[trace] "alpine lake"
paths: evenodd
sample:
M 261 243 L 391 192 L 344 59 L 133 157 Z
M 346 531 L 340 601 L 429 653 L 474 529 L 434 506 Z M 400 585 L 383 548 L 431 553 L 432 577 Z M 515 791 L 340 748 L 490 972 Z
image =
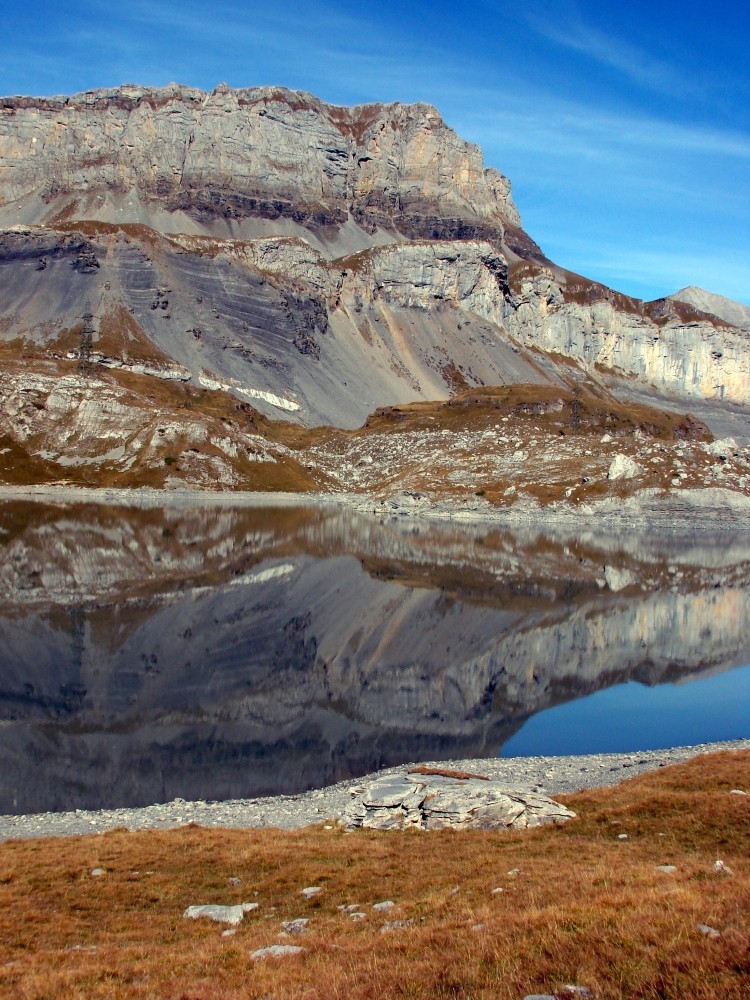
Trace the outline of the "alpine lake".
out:
M 303 791 L 404 762 L 642 750 L 750 737 L 750 535 L 638 534 L 458 523 L 360 515 L 342 506 L 289 507 L 193 506 L 162 508 L 10 501 L 0 504 L 0 813 L 143 805 L 180 798 L 218 800 Z

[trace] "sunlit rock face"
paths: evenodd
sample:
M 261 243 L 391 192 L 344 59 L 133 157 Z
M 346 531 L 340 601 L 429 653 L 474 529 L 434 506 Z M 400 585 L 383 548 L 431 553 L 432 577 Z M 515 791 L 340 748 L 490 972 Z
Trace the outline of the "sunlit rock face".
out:
M 217 798 L 299 790 L 404 761 L 493 755 L 531 713 L 630 678 L 652 684 L 739 661 L 748 644 L 742 626 L 748 613 L 747 554 L 738 549 L 730 566 L 725 548 L 626 554 L 617 537 L 568 552 L 568 542 L 534 534 L 478 539 L 451 530 L 413 535 L 406 529 L 342 515 L 225 511 L 174 513 L 110 511 L 98 519 L 92 508 L 83 517 L 72 509 L 59 518 L 45 511 L 37 523 L 10 523 L 0 584 L 2 588 L 2 809 L 21 811 L 188 797 Z M 613 590 L 600 575 L 603 562 L 624 574 L 623 560 L 631 579 Z
M 686 396 L 746 403 L 750 400 L 750 368 L 747 332 L 708 314 L 697 312 L 687 315 L 671 308 L 655 309 L 656 303 L 645 309 L 643 303 L 613 295 L 600 301 L 579 302 L 565 280 L 546 269 L 539 274 L 522 282 L 520 293 L 505 307 L 505 320 L 509 328 L 525 343 L 549 352 L 557 352 L 590 365 L 630 373 L 646 383 Z
M 750 307 L 695 286 L 688 286 L 674 293 L 668 298 L 679 302 L 686 303 L 706 313 L 712 314 L 728 323 L 750 332 Z
M 0 351 L 17 365 L 6 368 L 1 401 L 24 394 L 27 371 L 63 380 L 77 371 L 84 315 L 91 315 L 90 361 L 94 371 L 121 382 L 132 375 L 229 394 L 264 414 L 312 426 L 359 427 L 377 407 L 444 398 L 475 387 L 517 385 L 578 386 L 652 398 L 660 392 L 674 407 L 750 405 L 747 332 L 733 312 L 706 293 L 643 304 L 550 263 L 522 229 L 506 177 L 484 166 L 481 151 L 451 130 L 430 105 L 376 104 L 347 108 L 328 105 L 309 94 L 268 87 L 235 90 L 223 85 L 209 93 L 176 85 L 158 89 L 130 85 L 56 98 L 9 97 L 0 103 Z M 219 434 L 201 414 L 169 432 L 183 436 L 191 481 L 202 485 L 210 476 L 229 489 L 244 481 L 243 467 L 270 450 Z M 137 434 L 115 433 L 120 394 L 110 407 L 114 462 L 150 465 L 154 429 L 136 405 L 122 417 L 123 426 L 138 422 Z M 58 442 L 17 436 L 12 417 L 5 428 L 10 438 L 31 450 L 37 464 L 60 452 Z M 74 464 L 91 460 L 86 433 L 66 437 L 64 461 Z M 92 383 L 75 388 L 68 382 L 69 401 L 77 392 L 95 427 L 101 423 Z M 213 450 L 206 470 L 194 457 L 208 440 Z M 62 410 L 47 408 L 57 431 Z
M 418 241 L 368 249 L 332 263 L 308 243 L 296 238 L 226 241 L 184 236 L 165 238 L 111 227 L 91 235 L 42 228 L 5 232 L 0 238 L 0 291 L 6 306 L 0 342 L 30 345 L 68 363 L 74 358 L 86 305 L 94 303 L 93 359 L 102 368 L 228 391 L 269 415 L 315 425 L 359 426 L 378 405 L 448 397 L 460 387 L 528 383 L 568 385 L 572 377 L 582 382 L 604 369 L 634 374 L 645 391 L 649 385 L 692 399 L 743 403 L 749 398 L 746 334 L 703 316 L 687 323 L 676 314 L 654 321 L 643 307 L 629 311 L 605 300 L 584 304 L 566 300 L 563 283 L 539 276 L 510 288 L 506 255 L 486 241 Z M 97 260 L 97 268 L 80 270 L 80 260 Z M 577 367 L 561 364 L 568 357 Z
M 539 251 L 520 229 L 507 178 L 483 165 L 481 151 L 455 134 L 430 105 L 375 104 L 348 108 L 330 106 L 306 93 L 266 87 L 236 90 L 222 85 L 209 93 L 175 85 L 160 89 L 125 87 L 51 99 L 9 98 L 0 109 L 0 166 L 3 203 L 23 203 L 18 213 L 6 212 L 5 222 L 39 222 L 62 210 L 70 217 L 141 222 L 169 231 L 253 235 L 307 231 L 342 248 L 367 245 L 378 228 L 413 236 L 464 237 L 485 231 L 502 240 L 508 225 L 510 241 Z

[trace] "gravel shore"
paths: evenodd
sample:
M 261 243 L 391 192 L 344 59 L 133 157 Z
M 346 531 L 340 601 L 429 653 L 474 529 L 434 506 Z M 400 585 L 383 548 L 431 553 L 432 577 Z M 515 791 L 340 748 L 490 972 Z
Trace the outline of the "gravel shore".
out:
M 432 500 L 423 495 L 403 491 L 384 501 L 362 492 L 315 492 L 303 493 L 220 491 L 191 487 L 169 489 L 151 488 L 92 488 L 52 484 L 18 486 L 0 485 L 0 502 L 20 501 L 61 504 L 89 503 L 145 509 L 164 508 L 175 510 L 199 507 L 236 508 L 345 507 L 369 516 L 415 519 L 438 522 L 567 528 L 591 527 L 594 515 L 599 530 L 623 529 L 696 535 L 703 531 L 734 534 L 750 530 L 750 496 L 726 488 L 710 487 L 677 490 L 669 493 L 659 489 L 643 488 L 626 498 L 612 497 L 577 505 L 559 502 L 543 506 L 528 499 L 520 499 L 507 506 L 495 507 L 480 496 Z
M 133 830 L 174 828 L 192 823 L 207 827 L 230 828 L 268 828 L 292 829 L 338 819 L 355 790 L 359 790 L 376 776 L 371 774 L 324 788 L 290 796 L 277 796 L 216 802 L 177 800 L 149 807 L 0 816 L 0 840 L 91 834 L 119 828 Z M 551 796 L 597 787 L 611 786 L 635 775 L 685 761 L 699 754 L 721 750 L 750 749 L 750 738 L 735 741 L 630 753 L 550 757 L 477 759 L 419 763 L 479 774 L 498 779 L 515 789 L 541 791 Z M 413 765 L 403 765 L 378 772 L 379 776 L 400 772 Z

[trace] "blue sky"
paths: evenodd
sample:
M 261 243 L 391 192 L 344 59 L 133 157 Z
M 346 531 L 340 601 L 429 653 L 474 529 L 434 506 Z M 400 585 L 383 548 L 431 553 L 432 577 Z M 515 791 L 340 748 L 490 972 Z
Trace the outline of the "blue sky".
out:
M 423 100 L 436 105 L 450 125 L 483 148 L 486 163 L 509 175 L 525 228 L 557 263 L 637 296 L 650 299 L 693 283 L 750 305 L 750 5 L 722 0 L 713 3 L 567 0 L 511 3 L 494 0 L 418 3 L 390 0 L 336 3 L 331 0 L 234 2 L 76 0 L 76 4 L 6 0 L 0 55 L 0 93 L 46 95 L 129 82 L 162 85 L 174 80 L 210 90 L 221 81 L 237 87 L 274 83 L 306 90 L 336 104 Z

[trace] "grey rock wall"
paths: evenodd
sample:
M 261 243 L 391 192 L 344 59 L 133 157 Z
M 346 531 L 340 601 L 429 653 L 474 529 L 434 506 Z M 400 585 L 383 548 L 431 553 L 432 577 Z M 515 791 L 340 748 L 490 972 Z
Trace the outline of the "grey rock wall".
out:
M 270 87 L 234 90 L 223 85 L 208 93 L 174 85 L 160 89 L 125 87 L 51 99 L 7 98 L 0 102 L 0 198 L 6 222 L 31 222 L 65 210 L 67 217 L 160 222 L 168 231 L 232 230 L 245 219 L 281 220 L 335 243 L 336 231 L 350 222 L 370 237 L 380 228 L 413 236 L 459 237 L 481 233 L 501 241 L 508 224 L 512 243 L 521 241 L 536 256 L 540 250 L 520 230 L 520 218 L 511 198 L 509 181 L 494 169 L 485 169 L 479 148 L 459 138 L 429 105 L 376 104 L 349 108 L 329 106 L 308 94 Z
M 99 316 L 124 308 L 157 351 L 150 370 L 230 390 L 273 416 L 290 415 L 302 422 L 358 426 L 377 406 L 446 397 L 463 387 L 515 383 L 596 380 L 600 372 L 685 400 L 750 405 L 749 332 L 704 311 L 717 301 L 683 290 L 698 309 L 668 299 L 646 305 L 580 279 L 549 263 L 521 228 L 507 178 L 483 165 L 481 150 L 457 136 L 430 105 L 377 104 L 335 108 L 308 94 L 268 87 L 234 90 L 223 85 L 208 93 L 172 84 L 160 89 L 126 86 L 65 97 L 0 99 L 0 248 L 1 338 L 50 343 L 75 327 L 88 299 Z M 127 363 L 126 350 L 109 360 Z

